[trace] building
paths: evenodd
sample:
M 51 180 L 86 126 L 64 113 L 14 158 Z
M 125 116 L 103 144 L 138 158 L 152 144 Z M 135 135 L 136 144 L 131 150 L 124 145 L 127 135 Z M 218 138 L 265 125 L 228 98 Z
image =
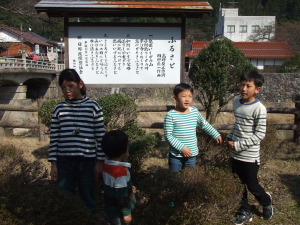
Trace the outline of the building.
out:
M 249 60 L 251 64 L 257 67 L 259 71 L 264 72 L 276 72 L 282 65 L 286 60 L 294 56 L 295 52 L 292 49 L 287 42 L 233 42 L 234 46 L 244 53 L 245 57 Z M 210 41 L 194 41 L 192 44 L 192 49 L 185 54 L 187 64 L 187 68 L 189 68 L 193 60 L 203 49 L 209 45 Z
M 223 36 L 235 42 L 260 41 L 270 41 L 274 38 L 275 34 L 275 16 L 238 16 L 238 8 L 220 8 L 219 12 L 218 21 L 215 27 L 215 37 L 219 36 Z
M 55 46 L 54 42 L 51 42 L 44 38 L 30 31 L 22 31 L 12 27 L 7 26 L 3 24 L 0 24 L 0 57 L 22 57 L 22 51 L 24 53 L 23 57 L 31 58 L 35 55 L 39 55 L 39 60 L 48 60 L 47 53 L 48 55 L 49 50 Z

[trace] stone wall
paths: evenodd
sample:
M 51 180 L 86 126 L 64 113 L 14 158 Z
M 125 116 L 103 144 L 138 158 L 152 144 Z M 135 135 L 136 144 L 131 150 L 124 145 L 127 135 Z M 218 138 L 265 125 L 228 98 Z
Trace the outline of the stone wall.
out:
M 259 98 L 265 102 L 280 103 L 292 103 L 300 99 L 300 73 L 291 73 L 287 74 L 283 73 L 270 73 L 266 74 L 263 74 L 265 78 L 265 83 L 260 94 Z M 159 104 L 173 104 L 172 93 L 172 87 L 158 88 L 101 88 L 89 87 L 87 84 L 87 93 L 89 97 L 93 98 L 97 98 L 107 94 L 116 93 L 124 93 L 136 99 L 138 103 L 147 103 L 151 102 Z M 184 80 L 187 81 L 187 79 Z
M 262 89 L 260 96 L 264 101 L 278 103 L 289 103 L 293 102 L 298 101 L 300 100 L 300 73 L 276 73 L 272 74 L 267 73 L 269 74 L 263 74 L 265 78 L 265 83 Z

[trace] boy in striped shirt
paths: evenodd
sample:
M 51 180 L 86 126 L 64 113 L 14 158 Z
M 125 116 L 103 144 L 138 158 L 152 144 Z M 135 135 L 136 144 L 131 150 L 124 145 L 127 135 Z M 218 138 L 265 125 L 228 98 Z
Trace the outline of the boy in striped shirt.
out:
M 199 152 L 197 143 L 196 128 L 199 124 L 202 130 L 203 130 L 214 139 L 215 139 L 218 144 L 222 144 L 222 138 L 219 132 L 218 132 L 202 117 L 197 108 L 191 106 L 193 98 L 193 88 L 189 84 L 183 83 L 179 83 L 173 90 L 174 98 L 176 102 L 176 107 L 168 112 L 165 118 L 164 123 L 164 134 L 165 138 L 169 143 L 169 166 L 171 172 L 177 172 L 186 167 L 190 168 L 195 167 L 196 163 L 196 157 Z
M 125 162 L 129 156 L 128 147 L 128 137 L 123 131 L 119 130 L 114 130 L 105 134 L 102 141 L 102 146 L 103 150 L 107 157 L 104 162 L 103 169 L 104 193 L 104 198 L 105 210 L 109 220 L 110 225 L 119 225 L 128 224 L 132 221 L 132 217 L 131 213 L 136 203 L 135 197 L 133 193 L 130 173 L 128 169 L 131 166 L 130 163 Z
M 229 133 L 225 142 L 228 144 L 229 149 L 231 149 L 232 167 L 232 171 L 237 174 L 244 185 L 244 191 L 240 207 L 237 214 L 237 218 L 232 224 L 242 224 L 246 221 L 252 221 L 251 207 L 248 203 L 247 190 L 254 195 L 257 200 L 263 207 L 263 215 L 264 219 L 268 220 L 273 216 L 272 200 L 271 195 L 264 190 L 260 185 L 257 177 L 260 161 L 260 143 L 265 136 L 266 130 L 266 120 L 267 112 L 265 106 L 254 96 L 258 94 L 264 82 L 264 77 L 255 71 L 252 71 L 242 76 L 240 90 L 241 98 L 235 99 L 233 104 L 234 108 L 235 122 L 233 130 Z

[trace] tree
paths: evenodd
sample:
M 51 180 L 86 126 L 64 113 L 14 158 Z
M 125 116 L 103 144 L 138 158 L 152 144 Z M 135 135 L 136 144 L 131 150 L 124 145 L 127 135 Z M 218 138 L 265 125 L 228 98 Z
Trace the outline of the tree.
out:
M 299 72 L 300 70 L 300 53 L 295 54 L 292 58 L 291 58 L 286 61 L 282 66 L 280 70 L 280 72 L 285 73 L 292 73 Z
M 275 26 L 274 24 L 272 25 L 268 25 L 260 28 L 253 34 L 248 37 L 249 41 L 255 41 L 253 42 L 264 41 L 274 41 L 275 37 Z
M 204 107 L 206 112 L 206 118 L 210 123 L 214 124 L 217 115 L 222 107 L 226 105 L 237 93 L 241 76 L 248 71 L 252 70 L 256 70 L 245 57 L 243 53 L 235 47 L 231 41 L 227 39 L 218 39 L 211 42 L 206 48 L 201 51 L 197 57 L 193 60 L 189 74 L 189 77 L 192 82 L 194 87 L 196 90 L 196 97 Z

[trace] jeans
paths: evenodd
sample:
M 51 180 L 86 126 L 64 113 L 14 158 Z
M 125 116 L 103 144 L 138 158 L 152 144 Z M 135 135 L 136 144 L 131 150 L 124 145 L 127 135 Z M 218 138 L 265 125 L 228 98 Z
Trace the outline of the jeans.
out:
M 259 166 L 257 163 L 245 162 L 238 160 L 232 158 L 232 172 L 237 174 L 244 185 L 244 190 L 241 203 L 240 211 L 245 211 L 250 213 L 251 211 L 251 207 L 248 202 L 248 191 L 252 194 L 253 194 L 256 199 L 263 207 L 271 205 L 271 201 L 270 197 L 265 191 L 261 185 L 259 184 L 257 176 L 259 168 Z
M 181 170 L 185 167 L 192 168 L 196 166 L 196 156 L 192 157 L 176 157 L 171 154 L 169 154 L 169 164 L 170 172 L 179 172 Z
M 78 189 L 79 195 L 81 199 L 89 210 L 94 214 L 96 209 L 96 203 L 94 198 L 95 186 L 94 172 L 95 166 L 95 159 L 89 159 L 82 157 L 58 157 L 57 162 L 58 175 L 57 186 L 59 189 L 64 190 L 73 194 L 76 194 L 77 187 Z

